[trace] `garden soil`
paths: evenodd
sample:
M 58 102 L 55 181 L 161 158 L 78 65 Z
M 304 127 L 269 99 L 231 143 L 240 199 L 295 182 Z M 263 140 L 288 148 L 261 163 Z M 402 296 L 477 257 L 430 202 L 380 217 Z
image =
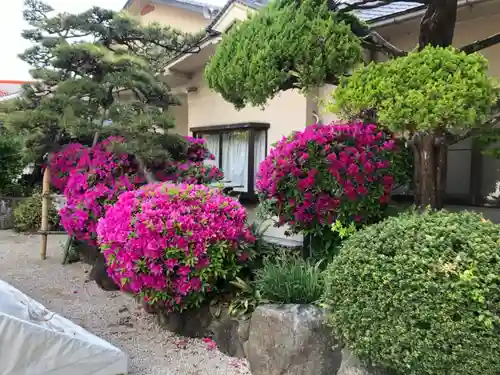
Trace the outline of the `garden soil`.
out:
M 105 292 L 99 289 L 94 282 L 86 282 L 90 266 L 79 263 L 61 266 L 62 246 L 67 237 L 60 235 L 49 235 L 48 258 L 42 262 L 39 254 L 41 238 L 36 235 L 22 235 L 7 231 L 0 231 L 0 278 L 6 281 L 43 304 L 50 310 L 58 313 L 121 349 L 128 355 L 130 367 L 129 375 L 223 375 L 250 374 L 245 361 L 225 356 L 212 347 L 211 343 L 202 340 L 179 337 L 158 327 L 153 316 L 147 314 L 139 308 L 133 299 L 119 292 Z

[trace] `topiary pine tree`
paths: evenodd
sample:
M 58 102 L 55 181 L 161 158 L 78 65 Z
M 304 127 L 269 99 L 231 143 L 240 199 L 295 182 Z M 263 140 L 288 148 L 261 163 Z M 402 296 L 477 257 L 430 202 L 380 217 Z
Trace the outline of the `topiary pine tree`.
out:
M 277 0 L 270 3 L 255 15 L 233 27 L 222 39 L 214 56 L 207 66 L 205 73 L 209 86 L 238 108 L 248 105 L 263 105 L 279 91 L 297 88 L 303 91 L 328 83 L 338 85 L 341 78 L 359 67 L 363 49 L 384 53 L 391 58 L 404 58 L 408 53 L 391 44 L 379 34 L 357 19 L 351 12 L 359 9 L 369 9 L 392 3 L 405 2 L 402 0 Z M 427 137 L 427 151 L 433 143 L 433 155 L 429 160 L 422 157 L 424 152 L 422 146 L 414 146 L 415 156 L 416 204 L 442 208 L 446 177 L 446 153 L 448 145 L 463 137 L 486 132 L 488 136 L 482 138 L 490 143 L 498 139 L 496 133 L 490 131 L 492 122 L 488 117 L 494 108 L 491 83 L 485 77 L 485 62 L 479 62 L 476 57 L 465 57 L 500 42 L 500 32 L 487 38 L 475 42 L 458 49 L 464 54 L 457 54 L 449 51 L 429 52 L 420 58 L 413 55 L 397 64 L 404 65 L 404 61 L 412 61 L 412 67 L 405 67 L 405 75 L 409 77 L 411 69 L 425 75 L 418 77 L 422 88 L 421 95 L 425 95 L 425 90 L 442 84 L 443 77 L 418 64 L 425 64 L 427 58 L 440 60 L 432 62 L 434 66 L 445 67 L 459 59 L 461 72 L 467 70 L 467 64 L 479 69 L 475 77 L 467 75 L 470 79 L 466 83 L 477 83 L 482 96 L 476 101 L 467 99 L 466 104 L 473 107 L 458 113 L 466 117 L 467 129 L 455 119 L 449 123 L 448 111 L 436 113 L 432 121 L 435 126 L 429 131 L 428 123 L 418 125 L 418 132 L 412 133 L 417 143 L 422 144 L 417 138 Z M 457 16 L 458 0 L 415 0 L 426 8 L 421 21 L 417 55 L 427 47 L 448 47 L 452 45 Z M 353 115 L 364 118 L 370 113 L 370 122 L 385 121 L 376 117 L 378 101 L 367 107 L 356 106 L 362 112 Z M 420 90 L 411 87 L 411 81 L 399 81 L 403 84 L 392 91 L 404 96 L 409 90 Z M 412 129 L 398 127 L 403 137 Z M 437 104 L 432 98 L 426 103 L 427 107 Z M 448 99 L 438 101 L 437 107 L 441 108 Z M 411 111 L 415 113 L 420 110 L 416 102 Z M 379 83 L 387 76 L 379 76 L 375 81 Z M 443 129 L 453 135 L 443 137 Z M 460 106 L 460 102 L 455 102 L 453 108 Z M 378 72 L 373 68 L 371 77 Z M 391 97 L 387 92 L 382 97 Z M 354 101 L 364 101 L 358 97 Z
M 83 13 L 74 15 L 65 13 L 54 15 L 51 7 L 39 0 L 25 0 L 24 18 L 33 27 L 23 32 L 23 37 L 35 44 L 19 57 L 32 66 L 31 74 L 37 83 L 25 85 L 23 95 L 17 102 L 17 110 L 10 114 L 6 122 L 11 129 L 15 129 L 25 136 L 25 150 L 33 161 L 45 153 L 55 151 L 63 144 L 75 139 L 87 144 L 97 136 L 119 135 L 127 139 L 127 151 L 134 154 L 144 165 L 154 158 L 168 158 L 173 156 L 171 151 L 180 149 L 182 141 L 178 136 L 166 134 L 174 125 L 167 108 L 178 103 L 160 77 L 166 61 L 176 54 L 190 49 L 199 38 L 155 23 L 144 27 L 126 14 L 95 7 Z M 128 94 L 129 99 L 123 100 L 123 94 Z
M 332 13 L 328 8 L 327 3 L 322 0 L 305 0 L 298 3 L 288 0 L 278 0 L 272 2 L 246 21 L 234 26 L 222 40 L 205 71 L 205 75 L 209 86 L 238 108 L 241 108 L 248 104 L 256 106 L 263 105 L 279 91 L 294 88 L 300 88 L 306 91 L 327 81 L 331 81 L 342 75 L 360 61 L 362 50 L 360 39 L 354 34 L 348 21 L 354 22 L 355 18 L 347 14 Z M 361 23 L 358 28 L 362 30 Z

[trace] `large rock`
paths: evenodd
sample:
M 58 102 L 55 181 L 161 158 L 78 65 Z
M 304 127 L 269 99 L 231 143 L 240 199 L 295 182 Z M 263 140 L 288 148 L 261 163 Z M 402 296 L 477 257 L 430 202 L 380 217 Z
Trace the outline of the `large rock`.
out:
M 114 283 L 114 282 L 109 276 L 107 272 L 106 262 L 103 254 L 99 253 L 89 274 L 88 281 L 95 281 L 100 288 L 105 291 L 116 291 L 120 290 L 120 287 Z
M 197 309 L 192 309 L 181 312 L 161 310 L 153 307 L 157 316 L 157 320 L 161 326 L 170 331 L 186 337 L 200 338 L 211 336 L 210 325 L 213 319 L 208 305 L 205 305 Z
M 340 368 L 336 375 L 386 375 L 387 373 L 380 369 L 365 365 L 346 348 L 343 348 L 341 354 L 342 360 Z
M 91 246 L 85 241 L 74 240 L 73 245 L 80 256 L 80 260 L 85 263 L 90 265 L 94 265 L 98 262 L 105 262 L 104 257 L 100 258 L 101 254 L 99 248 L 95 246 Z
M 12 229 L 14 226 L 14 217 L 13 213 L 14 209 L 18 204 L 22 202 L 23 198 L 0 197 L 0 230 Z
M 339 369 L 341 364 L 341 348 L 338 343 L 333 337 L 330 329 L 326 325 L 324 312 L 319 308 L 308 305 L 264 305 L 258 307 L 251 317 L 249 337 L 245 347 L 246 354 L 252 375 L 335 375 Z
M 246 356 L 244 349 L 249 337 L 249 330 L 250 320 L 235 319 L 228 316 L 224 316 L 213 320 L 210 327 L 214 340 L 216 343 L 219 350 L 225 354 L 232 357 L 245 358 Z

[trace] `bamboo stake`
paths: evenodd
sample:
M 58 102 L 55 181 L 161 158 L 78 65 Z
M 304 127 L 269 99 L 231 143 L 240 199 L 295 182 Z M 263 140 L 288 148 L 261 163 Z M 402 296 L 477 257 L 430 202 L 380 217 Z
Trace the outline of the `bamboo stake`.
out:
M 51 204 L 50 193 L 50 170 L 47 164 L 45 169 L 43 177 L 42 192 L 42 211 L 41 230 L 42 240 L 40 253 L 42 261 L 46 259 L 47 249 L 48 232 L 49 228 L 48 229 L 49 222 L 48 218 L 49 206 Z

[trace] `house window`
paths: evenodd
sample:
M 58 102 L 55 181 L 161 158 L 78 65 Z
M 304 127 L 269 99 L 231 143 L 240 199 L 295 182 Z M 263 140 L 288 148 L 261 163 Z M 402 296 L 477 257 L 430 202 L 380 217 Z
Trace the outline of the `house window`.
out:
M 270 124 L 256 123 L 246 123 L 244 124 L 236 124 L 216 126 L 191 128 L 191 130 L 196 137 L 200 137 L 205 139 L 209 150 L 214 154 L 215 158 L 213 162 L 224 172 L 225 180 L 228 181 L 228 185 L 235 186 L 234 190 L 242 193 L 242 197 L 255 198 L 256 175 L 259 169 L 260 163 L 265 159 L 267 152 L 267 130 Z

